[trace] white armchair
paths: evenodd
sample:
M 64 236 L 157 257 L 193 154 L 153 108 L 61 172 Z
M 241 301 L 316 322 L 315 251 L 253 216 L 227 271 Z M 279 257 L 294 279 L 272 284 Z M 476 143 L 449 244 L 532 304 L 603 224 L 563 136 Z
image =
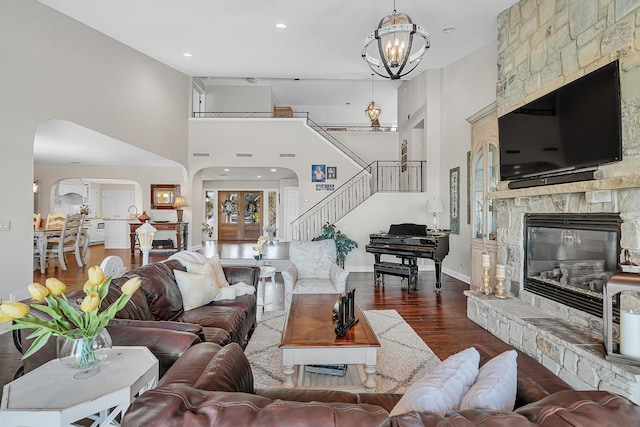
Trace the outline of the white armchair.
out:
M 317 241 L 291 241 L 289 247 L 290 265 L 282 273 L 284 284 L 285 307 L 288 311 L 294 293 L 307 294 L 341 294 L 345 292 L 347 279 L 349 272 L 337 265 L 336 261 L 337 257 L 335 243 L 332 239 Z

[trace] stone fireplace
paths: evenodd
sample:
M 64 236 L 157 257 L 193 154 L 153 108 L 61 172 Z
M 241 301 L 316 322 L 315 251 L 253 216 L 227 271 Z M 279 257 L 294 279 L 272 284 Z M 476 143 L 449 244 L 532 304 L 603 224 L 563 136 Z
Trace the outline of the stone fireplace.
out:
M 497 191 L 487 194 L 497 212 L 497 262 L 506 265 L 508 298 L 503 300 L 468 290 L 468 317 L 507 343 L 532 356 L 575 388 L 608 390 L 623 395 L 640 404 L 640 366 L 613 363 L 606 359 L 602 341 L 603 324 L 597 300 L 602 277 L 609 275 L 627 252 L 630 262 L 640 264 L 640 106 L 640 10 L 637 1 L 619 0 L 557 0 L 539 1 L 523 0 L 498 16 L 498 72 L 496 110 L 499 117 L 616 59 L 620 62 L 623 161 L 597 168 L 594 180 L 524 189 L 510 190 L 501 182 Z M 588 237 L 590 247 L 610 245 L 599 254 L 592 256 L 579 248 L 587 237 L 577 229 L 560 227 L 560 234 L 552 232 L 557 228 L 538 224 L 535 238 L 547 254 L 539 260 L 527 253 L 533 233 L 527 230 L 527 218 L 543 218 L 547 216 L 559 216 L 593 218 L 610 216 L 616 220 L 615 230 Z M 582 299 L 578 306 L 566 303 L 573 299 Z M 581 276 L 570 288 L 563 284 Z M 544 289 L 545 281 L 553 282 L 550 289 Z M 556 241 L 552 249 L 547 240 Z
M 523 245 L 524 255 L 524 290 L 601 318 L 603 311 L 603 286 L 618 269 L 618 255 L 620 251 L 620 217 L 616 214 L 524 214 L 525 228 Z

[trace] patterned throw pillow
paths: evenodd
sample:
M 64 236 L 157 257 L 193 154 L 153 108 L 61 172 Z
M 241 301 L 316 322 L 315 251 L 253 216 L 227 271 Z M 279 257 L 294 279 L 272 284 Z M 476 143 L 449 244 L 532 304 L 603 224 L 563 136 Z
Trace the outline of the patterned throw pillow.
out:
M 431 412 L 443 415 L 447 412 L 458 409 L 464 396 L 476 379 L 480 357 L 478 351 L 472 347 L 451 356 L 441 363 L 431 372 L 411 386 L 396 405 L 391 412 L 391 417 L 413 411 Z

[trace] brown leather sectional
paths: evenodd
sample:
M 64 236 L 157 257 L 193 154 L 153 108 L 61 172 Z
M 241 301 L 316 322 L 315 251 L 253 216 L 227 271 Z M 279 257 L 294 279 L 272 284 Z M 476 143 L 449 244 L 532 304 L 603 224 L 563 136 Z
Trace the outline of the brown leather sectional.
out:
M 161 376 L 190 347 L 201 342 L 209 342 L 224 346 L 229 343 L 234 342 L 244 348 L 255 326 L 257 304 L 256 295 L 242 295 L 233 300 L 216 301 L 204 306 L 184 312 L 182 298 L 172 270 L 186 270 L 179 261 L 171 260 L 151 264 L 133 269 L 119 278 L 113 279 L 108 294 L 103 301 L 103 309 L 121 295 L 120 286 L 133 276 L 142 277 L 141 289 L 136 292 L 124 309 L 118 312 L 107 328 L 112 338 L 114 346 L 128 345 L 147 346 L 159 360 Z M 258 267 L 250 266 L 227 266 L 223 268 L 229 284 L 243 282 L 257 287 L 260 271 Z M 24 361 L 24 372 L 28 372 L 56 357 L 55 339 L 50 339 L 46 346 Z M 27 330 L 15 331 L 14 340 L 19 350 L 24 352 L 32 343 L 24 338 L 31 333 Z M 84 296 L 82 290 L 68 294 L 68 299 L 79 304 Z
M 523 354 L 518 355 L 518 381 L 516 409 L 510 412 L 487 410 L 464 410 L 451 412 L 443 416 L 425 412 L 414 412 L 390 418 L 389 413 L 402 396 L 397 394 L 351 393 L 347 392 L 285 389 L 254 390 L 251 368 L 240 346 L 235 343 L 222 347 L 209 343 L 203 343 L 189 349 L 172 367 L 161 380 L 157 388 L 146 392 L 135 400 L 122 420 L 124 426 L 278 426 L 478 426 L 567 426 L 640 425 L 640 408 L 625 398 L 603 391 L 576 391 L 533 359 Z M 481 364 L 500 353 L 494 349 L 476 344 L 481 356 Z M 533 381 L 531 373 L 542 380 Z

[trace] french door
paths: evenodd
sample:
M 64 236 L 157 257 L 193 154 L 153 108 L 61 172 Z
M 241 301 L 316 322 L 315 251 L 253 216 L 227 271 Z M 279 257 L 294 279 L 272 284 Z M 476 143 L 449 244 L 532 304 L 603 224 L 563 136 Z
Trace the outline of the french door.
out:
M 263 224 L 262 214 L 263 210 L 262 191 L 220 191 L 218 194 L 218 222 L 219 240 L 244 240 L 255 241 L 262 234 Z

